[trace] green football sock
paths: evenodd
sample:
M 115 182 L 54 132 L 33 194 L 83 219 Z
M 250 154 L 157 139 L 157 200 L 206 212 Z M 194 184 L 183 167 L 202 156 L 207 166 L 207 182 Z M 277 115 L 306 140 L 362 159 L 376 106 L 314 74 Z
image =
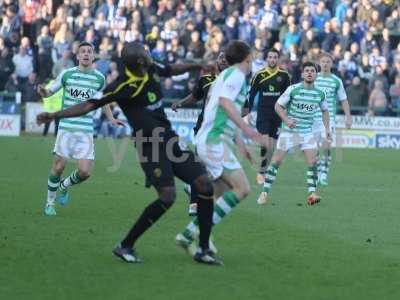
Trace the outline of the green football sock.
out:
M 314 166 L 309 167 L 307 171 L 307 175 L 306 177 L 307 179 L 308 193 L 312 193 L 316 192 L 316 186 L 317 174 L 317 170 L 316 165 L 312 165 Z
M 78 184 L 84 181 L 79 175 L 79 174 L 78 170 L 74 170 L 71 174 L 60 183 L 60 189 L 65 191 L 67 188 L 73 185 Z
M 216 225 L 221 222 L 221 220 L 229 214 L 232 210 L 239 202 L 239 200 L 235 193 L 231 191 L 226 191 L 222 196 L 218 198 L 214 205 L 213 221 L 213 225 Z M 183 236 L 189 240 L 193 240 L 194 236 L 198 231 L 198 221 L 197 217 L 192 221 L 188 225 L 182 233 Z
M 48 178 L 48 187 L 47 204 L 52 205 L 53 205 L 56 197 L 56 193 L 60 183 L 60 178 L 61 177 L 50 174 Z
M 265 180 L 263 188 L 263 192 L 264 192 L 268 193 L 270 190 L 273 183 L 275 182 L 279 166 L 280 165 L 272 163 L 268 168 L 266 174 Z

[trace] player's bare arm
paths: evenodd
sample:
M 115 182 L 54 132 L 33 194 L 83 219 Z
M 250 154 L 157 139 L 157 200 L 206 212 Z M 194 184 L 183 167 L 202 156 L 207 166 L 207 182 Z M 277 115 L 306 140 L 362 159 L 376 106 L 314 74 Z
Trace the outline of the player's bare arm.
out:
M 275 110 L 278 115 L 287 126 L 292 129 L 296 127 L 296 123 L 295 120 L 288 118 L 286 111 L 286 109 L 277 102 L 275 105 Z
M 258 143 L 262 143 L 262 135 L 247 125 L 237 112 L 234 106 L 230 100 L 226 98 L 220 96 L 219 101 L 219 105 L 225 110 L 228 115 L 228 116 L 243 132 L 246 135 L 254 141 Z
M 330 124 L 329 113 L 328 109 L 322 111 L 323 122 L 326 132 L 326 136 L 329 141 L 333 140 L 332 139 L 332 135 L 330 129 Z
M 56 118 L 68 118 L 75 117 L 87 114 L 87 113 L 96 109 L 99 107 L 96 103 L 90 101 L 86 101 L 79 104 L 73 106 L 67 109 L 59 111 L 52 113 L 48 113 L 46 112 L 38 114 L 36 120 L 37 120 L 37 124 L 40 125 L 44 123 L 48 123 L 55 119 Z
M 189 64 L 174 64 L 170 65 L 171 69 L 171 75 L 177 75 L 182 74 L 187 72 L 203 70 L 203 71 L 208 72 L 214 69 L 214 67 L 212 64 L 211 66 L 207 65 L 196 64 L 192 63 L 187 63 Z
M 202 99 L 197 99 L 191 94 L 189 94 L 189 95 L 182 99 L 173 103 L 171 106 L 171 109 L 176 112 L 178 108 L 184 107 L 195 103 L 201 100 Z
M 341 101 L 341 105 L 343 110 L 345 114 L 345 123 L 346 129 L 350 129 L 352 126 L 352 117 L 350 111 L 350 106 L 348 100 L 346 99 L 347 100 Z
M 118 119 L 115 119 L 112 112 L 110 104 L 106 104 L 108 105 L 103 106 L 103 108 L 102 108 L 107 118 L 113 126 L 125 126 L 125 123 L 122 121 Z
M 235 137 L 235 143 L 241 155 L 253 164 L 254 162 L 254 160 L 250 152 L 247 148 L 239 131 L 238 131 Z
M 42 85 L 38 85 L 37 91 L 39 95 L 43 98 L 45 98 L 49 97 L 54 94 L 54 93 L 50 91 L 50 90 L 46 88 Z

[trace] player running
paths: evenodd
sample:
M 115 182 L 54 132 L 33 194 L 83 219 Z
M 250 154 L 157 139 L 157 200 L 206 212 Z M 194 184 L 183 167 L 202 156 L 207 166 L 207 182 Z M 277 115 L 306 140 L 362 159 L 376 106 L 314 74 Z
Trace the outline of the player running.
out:
M 328 106 L 325 93 L 314 86 L 317 70 L 315 65 L 310 62 L 305 62 L 302 68 L 303 82 L 289 86 L 282 96 L 280 96 L 275 106 L 275 110 L 282 120 L 282 131 L 277 142 L 277 147 L 273 154 L 271 162 L 267 170 L 263 190 L 257 201 L 260 204 L 265 204 L 272 185 L 276 178 L 279 167 L 288 151 L 298 146 L 304 152 L 305 158 L 308 168 L 306 177 L 309 195 L 306 202 L 311 206 L 319 202 L 320 198 L 316 192 L 317 171 L 316 169 L 317 149 L 318 149 L 316 141 L 313 135 L 312 128 L 315 116 L 319 107 L 322 112 L 323 122 L 325 129 L 327 138 L 330 139 L 331 135 L 329 123 L 329 117 Z
M 81 183 L 89 178 L 92 170 L 94 159 L 93 126 L 93 113 L 88 113 L 79 117 L 70 119 L 64 119 L 60 121 L 54 149 L 55 159 L 48 180 L 48 193 L 46 203 L 44 209 L 44 214 L 48 216 L 52 216 L 56 215 L 55 204 L 56 196 L 58 202 L 64 206 L 69 200 L 68 189 L 73 185 Z M 105 86 L 105 77 L 98 71 L 93 68 L 94 52 L 94 48 L 90 43 L 82 42 L 79 46 L 77 55 L 78 65 L 79 66 L 64 70 L 48 88 L 39 85 L 38 91 L 41 96 L 45 98 L 52 95 L 63 88 L 62 101 L 62 108 L 65 109 L 93 97 L 98 93 L 102 91 Z M 69 176 L 60 181 L 61 176 L 67 163 L 70 159 L 77 160 L 77 169 L 72 172 Z M 121 121 L 114 119 L 111 111 L 108 105 L 104 109 L 108 118 L 113 125 L 124 125 Z M 59 194 L 57 198 L 57 190 L 59 190 Z
M 157 191 L 158 195 L 156 200 L 146 207 L 121 243 L 112 252 L 124 261 L 130 263 L 136 263 L 141 262 L 134 249 L 135 242 L 174 204 L 176 196 L 174 177 L 178 177 L 183 181 L 195 187 L 198 195 L 198 215 L 200 231 L 199 243 L 200 247 L 194 257 L 197 262 L 206 264 L 217 265 L 222 263 L 214 257 L 209 248 L 209 238 L 212 226 L 213 202 L 213 186 L 203 167 L 195 158 L 192 152 L 180 149 L 178 142 L 179 138 L 173 130 L 163 108 L 163 96 L 161 90 L 160 77 L 167 77 L 201 69 L 202 65 L 194 64 L 180 64 L 166 65 L 154 63 L 142 44 L 137 42 L 125 43 L 121 56 L 122 60 L 125 66 L 124 72 L 120 74 L 116 81 L 105 88 L 103 97 L 97 100 L 92 98 L 82 103 L 56 113 L 43 113 L 37 116 L 38 123 L 48 122 L 57 117 L 73 117 L 85 114 L 114 101 L 118 103 L 134 131 L 135 144 L 142 168 L 146 176 L 146 186 L 153 185 Z
M 220 191 L 221 196 L 215 202 L 213 218 L 213 225 L 217 224 L 232 211 L 234 207 L 250 193 L 250 186 L 246 175 L 233 150 L 235 143 L 239 150 L 247 159 L 251 160 L 250 153 L 246 148 L 241 137 L 241 131 L 256 142 L 262 142 L 262 136 L 246 124 L 241 117 L 241 111 L 246 98 L 247 89 L 246 76 L 251 72 L 251 48 L 244 41 L 232 40 L 225 49 L 225 58 L 230 66 L 218 75 L 209 93 L 205 109 L 203 123 L 195 138 L 196 149 L 201 160 L 206 167 L 215 185 L 216 194 Z M 183 232 L 176 235 L 176 242 L 190 253 L 191 245 L 196 235 L 198 220 L 194 219 Z
M 319 89 L 324 91 L 326 95 L 328 104 L 330 120 L 330 129 L 333 135 L 332 139 L 335 139 L 335 122 L 337 101 L 339 101 L 345 114 L 345 123 L 346 129 L 351 129 L 352 121 L 349 104 L 342 80 L 337 76 L 331 73 L 333 62 L 332 57 L 327 53 L 323 53 L 320 58 L 319 63 L 321 68 L 321 72 L 317 76 L 315 83 L 315 86 Z M 318 145 L 320 149 L 318 163 L 318 183 L 322 186 L 328 186 L 328 173 L 332 158 L 331 157 L 331 152 L 332 142 L 326 138 L 325 131 L 323 127 L 322 112 L 318 110 L 314 124 L 313 129 Z
M 192 93 L 183 99 L 177 102 L 174 102 L 171 107 L 173 111 L 177 111 L 177 109 L 183 107 L 193 104 L 197 102 L 202 101 L 202 107 L 195 126 L 193 129 L 194 133 L 194 137 L 196 137 L 197 133 L 201 126 L 203 121 L 205 105 L 206 105 L 206 98 L 208 94 L 209 89 L 217 77 L 217 75 L 221 72 L 228 66 L 226 61 L 224 52 L 221 52 L 218 57 L 216 62 L 215 69 L 212 73 L 206 74 L 200 77 L 199 80 Z M 196 204 L 197 196 L 194 191 L 188 184 L 185 188 L 185 191 L 190 194 L 189 216 L 194 216 L 197 212 L 197 202 Z
M 266 147 L 262 146 L 260 150 L 261 158 L 261 164 L 259 172 L 256 179 L 257 183 L 261 185 L 264 181 L 265 173 L 275 148 L 278 135 L 278 129 L 280 128 L 282 121 L 275 111 L 274 107 L 277 100 L 290 85 L 290 77 L 288 73 L 278 67 L 280 52 L 273 48 L 267 51 L 267 66 L 256 73 L 251 82 L 251 85 L 248 97 L 245 106 L 244 114 L 251 112 L 253 106 L 254 100 L 258 97 L 256 128 L 263 136 L 266 143 Z

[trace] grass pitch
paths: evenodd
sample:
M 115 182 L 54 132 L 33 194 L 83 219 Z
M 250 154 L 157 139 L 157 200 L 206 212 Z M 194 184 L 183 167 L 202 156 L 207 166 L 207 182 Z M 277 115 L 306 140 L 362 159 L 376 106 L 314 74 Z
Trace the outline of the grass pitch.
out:
M 260 207 L 255 203 L 259 190 L 253 183 L 253 193 L 214 230 L 215 239 L 225 266 L 220 268 L 197 265 L 174 244 L 174 237 L 188 222 L 186 196 L 178 183 L 178 199 L 174 207 L 138 241 L 137 250 L 146 263 L 139 265 L 124 264 L 111 255 L 112 248 L 125 234 L 147 203 L 157 198 L 153 190 L 143 188 L 144 177 L 135 157 L 133 145 L 120 140 L 113 146 L 104 140 L 96 142 L 96 164 L 93 176 L 85 183 L 70 190 L 71 203 L 64 207 L 57 207 L 58 215 L 53 218 L 44 216 L 42 210 L 46 195 L 47 177 L 52 160 L 51 154 L 54 138 L 26 137 L 0 139 L 0 299 L 158 299 L 189 300 L 202 299 L 215 300 L 232 299 L 400 299 L 400 221 L 399 152 L 392 150 L 343 150 L 334 161 L 330 176 L 330 186 L 320 191 L 323 199 L 319 206 L 306 207 L 305 164 L 299 155 L 290 157 L 279 171 L 276 184 L 272 190 L 270 204 Z M 247 166 L 249 178 L 254 182 L 255 171 Z M 113 164 L 113 158 L 123 157 L 121 165 Z M 68 173 L 74 168 L 71 163 Z

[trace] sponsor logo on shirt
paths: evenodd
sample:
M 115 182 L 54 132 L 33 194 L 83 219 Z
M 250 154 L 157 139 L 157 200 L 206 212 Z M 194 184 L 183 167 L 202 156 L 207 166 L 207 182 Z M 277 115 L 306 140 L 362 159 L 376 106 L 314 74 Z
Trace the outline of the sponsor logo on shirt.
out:
M 147 99 L 148 97 L 149 102 L 153 103 L 154 102 L 158 99 L 157 98 L 156 94 L 152 92 L 148 92 L 147 95 Z
M 310 104 L 304 103 L 297 103 L 295 104 L 297 108 L 298 109 L 300 110 L 313 111 L 317 109 L 317 105 Z
M 263 96 L 279 96 L 282 94 L 278 91 L 274 92 L 263 92 Z
M 88 99 L 93 95 L 93 91 L 89 90 L 91 89 L 86 89 L 86 90 L 70 88 L 69 91 L 70 96 L 74 98 L 79 98 Z

